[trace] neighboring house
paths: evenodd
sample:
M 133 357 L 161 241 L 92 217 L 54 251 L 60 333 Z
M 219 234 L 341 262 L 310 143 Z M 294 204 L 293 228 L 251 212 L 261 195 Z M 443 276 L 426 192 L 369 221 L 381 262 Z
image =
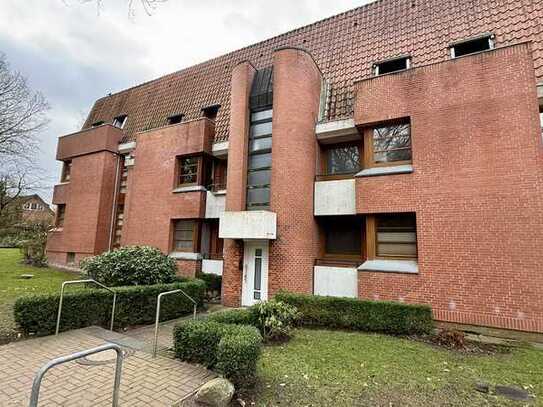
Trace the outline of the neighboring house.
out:
M 32 194 L 34 195 L 22 196 L 17 198 L 16 202 L 19 207 L 20 214 L 22 222 L 43 221 L 49 221 L 53 223 L 55 217 L 55 213 L 53 211 L 45 201 L 37 194 Z
M 307 293 L 431 304 L 436 320 L 543 333 L 543 147 L 539 120 L 543 94 L 543 3 L 534 1 L 428 1 L 382 0 L 301 28 L 186 69 L 97 100 L 81 132 L 59 138 L 57 159 L 65 163 L 61 183 L 55 187 L 53 203 L 57 205 L 57 229 L 48 236 L 48 259 L 62 265 L 124 245 L 154 245 L 177 260 L 180 273 L 193 276 L 199 270 L 223 274 L 223 303 L 232 307 L 268 299 L 281 289 Z

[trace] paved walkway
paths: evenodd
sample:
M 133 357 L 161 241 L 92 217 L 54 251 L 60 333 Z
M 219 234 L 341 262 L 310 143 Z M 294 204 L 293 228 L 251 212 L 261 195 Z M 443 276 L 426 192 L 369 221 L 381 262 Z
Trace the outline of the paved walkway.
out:
M 124 361 L 119 403 L 124 406 L 173 406 L 195 391 L 204 383 L 214 377 L 213 373 L 200 366 L 187 364 L 169 357 L 166 348 L 171 347 L 171 334 L 175 322 L 161 324 L 159 343 L 162 350 L 157 358 L 153 358 L 151 353 L 152 347 L 153 327 L 144 327 L 122 334 L 111 332 L 95 326 L 63 333 L 57 337 L 51 336 L 22 341 L 0 346 L 0 406 L 27 406 L 33 378 L 37 370 L 50 359 L 97 346 L 109 342 L 118 343 L 127 350 L 128 354 Z M 40 406 L 110 406 L 113 384 L 115 351 L 107 351 L 111 355 L 94 356 L 89 363 L 83 364 L 74 361 L 54 368 L 45 375 L 40 396 Z

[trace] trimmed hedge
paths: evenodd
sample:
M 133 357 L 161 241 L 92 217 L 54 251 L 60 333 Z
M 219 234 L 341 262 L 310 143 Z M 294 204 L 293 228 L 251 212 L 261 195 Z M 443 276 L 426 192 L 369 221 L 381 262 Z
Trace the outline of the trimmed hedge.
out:
M 431 333 L 434 326 L 431 308 L 425 305 L 416 305 L 394 302 L 361 300 L 342 297 L 331 297 L 289 293 L 282 291 L 275 295 L 275 299 L 295 306 L 301 314 L 301 321 L 303 325 L 379 332 L 398 335 Z
M 230 380 L 237 386 L 247 386 L 254 382 L 256 371 L 256 364 L 261 352 L 262 338 L 258 330 L 251 326 L 228 324 L 206 321 L 188 321 L 177 325 L 174 329 L 174 344 L 175 356 L 184 361 L 201 364 L 217 372 Z
M 221 311 L 210 314 L 207 318 L 208 321 L 212 321 L 220 323 L 228 324 L 245 325 L 249 325 L 256 326 L 256 323 L 254 315 L 249 309 L 230 309 L 232 310 Z
M 134 286 L 113 288 L 117 293 L 117 300 L 115 316 L 115 327 L 125 327 L 130 325 L 149 324 L 155 321 L 157 295 L 163 292 L 181 288 L 201 305 L 203 301 L 205 289 L 205 283 L 200 280 L 191 280 L 186 282 L 179 282 L 171 284 L 162 284 L 147 286 Z M 63 331 L 95 325 L 109 327 L 113 294 L 106 290 L 100 289 L 86 289 L 77 291 L 65 293 L 64 298 L 60 330 Z M 15 303 L 14 312 L 15 320 L 26 334 L 33 333 L 39 335 L 46 335 L 54 333 L 55 329 L 60 294 L 50 294 L 48 295 L 33 295 L 18 298 Z M 193 304 L 185 296 L 173 294 L 164 298 L 161 303 L 161 320 L 170 320 L 193 312 Z

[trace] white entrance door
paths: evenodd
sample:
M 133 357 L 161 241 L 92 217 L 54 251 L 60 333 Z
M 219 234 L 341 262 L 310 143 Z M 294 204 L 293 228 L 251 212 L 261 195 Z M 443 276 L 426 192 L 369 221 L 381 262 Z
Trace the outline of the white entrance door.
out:
M 244 250 L 244 260 L 242 290 L 242 306 L 249 306 L 254 304 L 259 301 L 263 301 L 267 300 L 268 271 L 268 241 L 245 241 Z

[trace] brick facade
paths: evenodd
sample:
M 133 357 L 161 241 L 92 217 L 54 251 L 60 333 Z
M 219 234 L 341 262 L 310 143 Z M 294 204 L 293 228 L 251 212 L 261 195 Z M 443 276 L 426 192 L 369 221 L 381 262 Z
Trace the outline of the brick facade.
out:
M 65 264 L 68 253 L 75 253 L 75 260 L 110 250 L 115 221 L 122 223 L 120 245 L 151 245 L 176 258 L 180 275 L 193 276 L 203 269 L 204 246 L 213 246 L 203 231 L 217 230 L 217 208 L 206 212 L 207 197 L 215 191 L 203 184 L 177 190 L 179 156 L 200 155 L 211 161 L 228 158 L 210 170 L 219 179 L 227 178 L 224 209 L 242 220 L 224 234 L 222 303 L 228 306 L 240 306 L 247 275 L 245 240 L 263 240 L 269 249 L 268 292 L 270 298 L 280 289 L 306 293 L 315 293 L 314 266 L 322 260 L 326 229 L 342 217 L 358 227 L 380 214 L 414 213 L 416 217 L 417 273 L 366 271 L 361 264 L 370 258 L 365 229 L 359 231 L 364 248 L 359 255 L 334 263 L 335 272 L 352 272 L 352 291 L 361 298 L 431 304 L 436 320 L 543 333 L 543 277 L 541 273 L 543 238 L 543 150 L 538 114 L 537 83 L 543 79 L 541 34 L 532 28 L 543 24 L 543 6 L 532 4 L 523 8 L 516 2 L 505 2 L 501 14 L 492 2 L 435 2 L 411 4 L 394 0 L 382 0 L 97 101 L 82 131 L 60 139 L 57 159 L 72 162 L 70 182 L 55 186 L 54 204 L 66 206 L 64 226 L 50 234 L 47 253 L 52 262 Z M 357 144 L 363 156 L 369 149 L 362 139 L 374 127 L 398 119 L 410 119 L 413 172 L 366 177 L 361 173 L 336 178 L 351 183 L 352 199 L 345 195 L 338 214 L 322 216 L 316 213 L 316 175 L 320 175 L 330 146 L 346 140 Z M 248 214 L 246 202 L 252 86 L 261 68 L 273 67 L 273 107 L 272 128 L 270 210 L 277 216 L 273 227 L 266 224 L 273 216 Z M 194 220 L 215 225 L 199 229 L 194 253 L 172 253 L 175 220 Z M 455 41 L 489 32 L 498 48 L 452 60 L 447 46 Z M 411 56 L 410 70 L 372 77 L 373 62 L 404 54 Z M 339 139 L 319 139 L 320 125 L 341 123 L 350 130 Z M 110 119 L 128 113 L 128 124 L 122 131 L 109 125 L 88 129 L 91 122 Z M 221 104 L 216 121 L 202 118 L 202 108 Z M 190 120 L 166 126 L 169 116 L 182 113 Z M 118 186 L 123 168 L 128 169 L 125 190 Z M 490 7 L 494 12 L 488 19 L 481 18 Z

